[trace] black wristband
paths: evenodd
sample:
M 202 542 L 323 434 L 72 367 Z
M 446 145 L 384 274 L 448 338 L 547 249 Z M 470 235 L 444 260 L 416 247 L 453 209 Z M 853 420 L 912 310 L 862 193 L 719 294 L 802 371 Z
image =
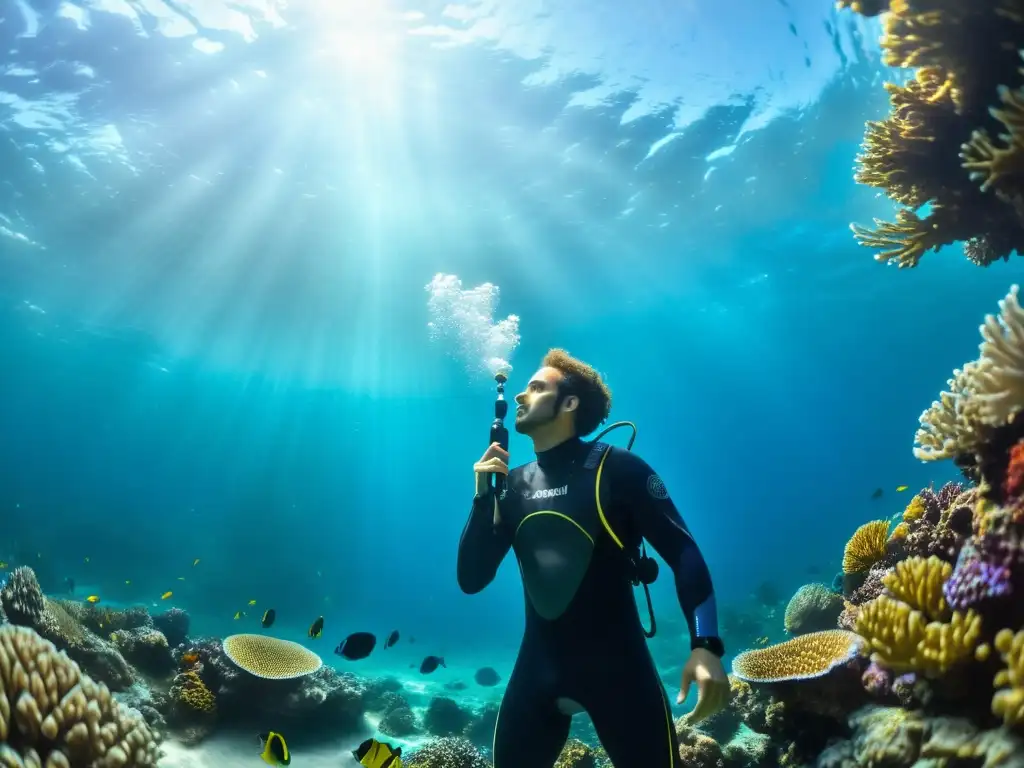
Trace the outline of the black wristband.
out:
M 691 650 L 702 648 L 712 653 L 721 659 L 724 655 L 725 651 L 723 642 L 719 637 L 711 636 L 706 637 L 700 637 L 694 638 L 691 642 Z

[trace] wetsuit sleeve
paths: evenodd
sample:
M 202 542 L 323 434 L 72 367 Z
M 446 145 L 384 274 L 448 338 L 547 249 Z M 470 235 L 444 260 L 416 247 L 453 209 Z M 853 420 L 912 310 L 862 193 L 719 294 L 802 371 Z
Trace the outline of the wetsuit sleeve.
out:
M 480 592 L 494 579 L 498 568 L 511 546 L 512 540 L 505 525 L 494 522 L 495 498 L 493 491 L 474 497 L 470 514 L 460 539 L 457 562 L 457 576 L 459 585 L 464 593 L 473 594 Z
M 668 565 L 673 572 L 678 600 L 689 627 L 692 643 L 697 644 L 700 638 L 718 638 L 717 611 L 711 575 L 701 552 L 660 478 L 644 460 L 632 453 L 614 449 L 608 459 L 612 470 L 610 480 L 616 510 L 628 520 L 635 532 L 644 538 Z

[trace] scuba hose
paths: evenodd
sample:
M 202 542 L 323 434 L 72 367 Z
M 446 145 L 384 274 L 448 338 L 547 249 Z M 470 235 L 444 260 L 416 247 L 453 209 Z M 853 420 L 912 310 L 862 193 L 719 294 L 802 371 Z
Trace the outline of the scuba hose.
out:
M 652 638 L 656 634 L 657 628 L 649 586 L 656 580 L 659 574 L 659 566 L 657 561 L 647 555 L 645 543 L 641 536 L 639 551 L 628 558 L 632 569 L 631 582 L 633 586 L 643 586 L 650 622 L 650 630 L 644 629 L 644 633 L 647 638 Z M 606 434 L 619 427 L 630 427 L 632 432 L 625 449 L 630 452 L 637 435 L 637 428 L 634 423 L 627 421 L 619 421 L 608 426 L 595 437 L 592 443 L 596 443 Z

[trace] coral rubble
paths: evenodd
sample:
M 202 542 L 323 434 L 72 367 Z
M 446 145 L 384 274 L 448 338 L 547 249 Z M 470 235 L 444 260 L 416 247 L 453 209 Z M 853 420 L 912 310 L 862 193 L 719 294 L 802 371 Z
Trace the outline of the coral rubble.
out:
M 1024 248 L 1024 68 L 1020 57 L 1024 44 L 1024 7 L 1019 0 L 839 0 L 838 6 L 868 16 L 881 15 L 883 31 L 880 41 L 885 65 L 914 71 L 906 84 L 886 83 L 891 109 L 885 120 L 868 122 L 855 176 L 859 183 L 882 189 L 901 207 L 892 223 L 875 219 L 874 228 L 850 225 L 860 244 L 877 250 L 876 260 L 914 268 L 924 254 L 962 240 L 967 259 L 983 267 Z

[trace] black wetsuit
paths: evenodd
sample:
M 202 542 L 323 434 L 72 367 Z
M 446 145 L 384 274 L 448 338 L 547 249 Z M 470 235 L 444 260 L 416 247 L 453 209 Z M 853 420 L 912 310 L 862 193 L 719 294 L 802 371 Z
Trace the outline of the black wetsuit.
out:
M 476 497 L 460 542 L 457 579 L 464 593 L 478 593 L 490 583 L 510 547 L 514 548 L 524 583 L 526 619 L 521 647 L 500 708 L 493 744 L 494 768 L 552 768 L 569 734 L 571 716 L 565 713 L 566 699 L 585 708 L 611 761 L 620 768 L 672 768 L 679 765 L 678 748 L 667 696 L 647 647 L 631 583 L 631 559 L 643 537 L 673 570 L 678 597 L 690 629 L 691 645 L 720 648 L 713 588 L 706 563 L 659 478 L 644 460 L 624 450 L 574 438 L 538 455 L 536 461 L 510 471 L 507 494 L 499 502 L 500 522 L 494 525 L 494 492 Z M 680 653 L 685 657 L 689 651 L 681 642 Z

